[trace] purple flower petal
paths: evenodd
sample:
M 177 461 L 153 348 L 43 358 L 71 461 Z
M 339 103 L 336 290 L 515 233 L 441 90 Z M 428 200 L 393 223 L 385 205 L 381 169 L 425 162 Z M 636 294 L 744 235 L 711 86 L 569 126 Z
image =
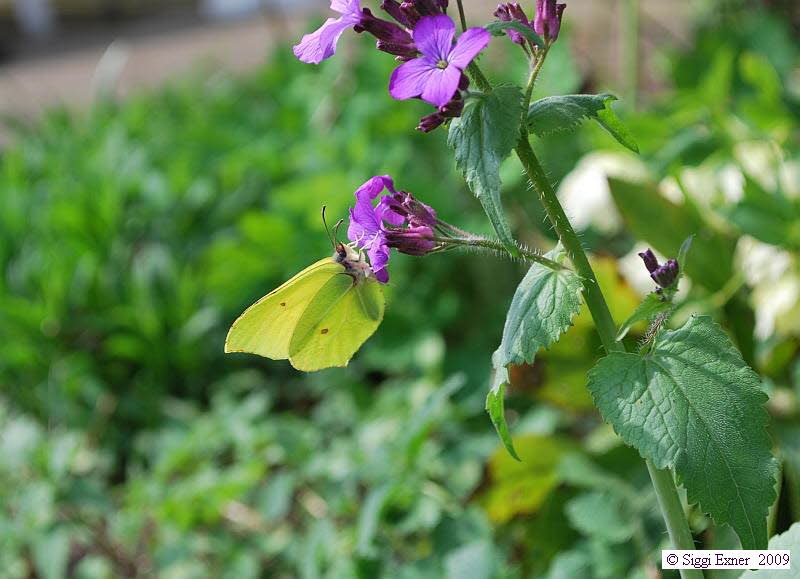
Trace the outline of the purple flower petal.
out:
M 486 30 L 482 28 L 470 28 L 463 33 L 458 39 L 455 46 L 450 53 L 447 59 L 450 64 L 455 66 L 462 70 L 466 68 L 469 64 L 477 55 L 482 50 L 489 44 L 492 35 Z
M 357 24 L 359 19 L 358 15 L 347 14 L 337 19 L 329 18 L 319 29 L 312 33 L 304 35 L 299 43 L 293 47 L 294 54 L 302 62 L 313 64 L 318 64 L 335 53 L 337 43 L 344 30 Z
M 436 61 L 429 57 L 423 57 L 406 62 L 394 70 L 391 76 L 389 87 L 389 91 L 392 97 L 399 100 L 413 98 L 421 95 L 425 88 L 429 79 L 437 70 L 441 70 L 436 67 Z
M 385 284 L 389 282 L 389 276 L 388 269 L 384 268 L 383 269 L 376 271 L 373 270 L 377 281 L 380 283 Z
M 449 65 L 444 69 L 437 68 L 428 78 L 425 84 L 424 89 L 421 95 L 422 99 L 438 107 L 442 107 L 452 99 L 458 89 L 461 73 L 459 69 L 453 65 Z
M 387 175 L 382 176 L 376 176 L 371 178 L 365 182 L 356 190 L 355 194 L 358 199 L 366 198 L 367 200 L 371 200 L 378 196 L 384 189 L 388 189 L 392 194 L 396 193 L 393 182 L 393 179 Z
M 455 34 L 455 24 L 449 16 L 441 14 L 439 15 L 422 17 L 413 29 L 413 38 L 416 45 L 421 53 L 434 59 L 437 61 L 442 60 L 446 62 L 452 48 L 453 38 Z
M 394 226 L 402 226 L 405 222 L 406 218 L 393 210 L 391 207 L 391 197 L 387 195 L 381 198 L 381 199 L 376 210 L 380 219 Z
M 352 14 L 361 12 L 360 0 L 331 0 L 330 8 L 334 11 L 343 14 Z

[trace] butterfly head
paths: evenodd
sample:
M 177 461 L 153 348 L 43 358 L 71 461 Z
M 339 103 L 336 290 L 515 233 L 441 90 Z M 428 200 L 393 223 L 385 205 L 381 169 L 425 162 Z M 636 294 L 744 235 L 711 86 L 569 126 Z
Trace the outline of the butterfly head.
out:
M 354 278 L 354 282 L 358 283 L 370 277 L 373 273 L 363 253 L 350 245 L 337 242 L 335 246 L 336 251 L 333 256 L 334 261 L 344 266 L 346 274 L 350 275 Z

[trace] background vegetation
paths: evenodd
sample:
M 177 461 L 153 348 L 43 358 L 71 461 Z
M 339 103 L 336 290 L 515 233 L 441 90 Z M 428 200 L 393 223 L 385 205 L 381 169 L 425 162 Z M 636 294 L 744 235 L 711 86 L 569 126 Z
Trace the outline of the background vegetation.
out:
M 393 61 L 365 48 L 317 68 L 303 66 L 284 49 L 248 78 L 203 74 L 122 103 L 100 102 L 87 115 L 55 110 L 31 128 L 19 126 L 17 142 L 0 154 L 0 556 L 2 577 L 404 577 L 644 577 L 655 570 L 665 537 L 643 463 L 600 421 L 582 384 L 600 349 L 587 315 L 551 350 L 513 374 L 508 410 L 522 464 L 503 452 L 483 408 L 492 352 L 499 343 L 504 314 L 524 267 L 470 254 L 393 259 L 387 319 L 348 368 L 300 376 L 286 364 L 221 353 L 226 329 L 242 308 L 330 249 L 319 214 L 323 202 L 332 216 L 345 216 L 355 187 L 371 175 L 389 173 L 451 222 L 475 231 L 489 231 L 479 205 L 456 174 L 442 131 L 428 136 L 411 132 L 425 106 L 391 101 L 384 86 Z M 631 157 L 594 126 L 534 142 L 582 229 L 619 323 L 629 315 L 648 286 L 633 255 L 643 242 L 670 257 L 688 234 L 697 233 L 681 315 L 708 311 L 728 329 L 771 393 L 772 436 L 783 465 L 781 497 L 770 523 L 779 533 L 800 517 L 800 341 L 800 89 L 798 45 L 786 19 L 731 7 L 698 24 L 691 51 L 664 58 L 673 88 L 640 111 L 625 114 L 643 152 Z M 553 238 L 512 160 L 504 169 L 507 204 L 520 239 L 546 249 Z M 544 96 L 588 89 L 564 40 L 549 61 L 538 89 Z M 693 512 L 693 530 L 705 546 L 734 547 L 733 534 Z M 487 54 L 512 74 L 501 49 Z

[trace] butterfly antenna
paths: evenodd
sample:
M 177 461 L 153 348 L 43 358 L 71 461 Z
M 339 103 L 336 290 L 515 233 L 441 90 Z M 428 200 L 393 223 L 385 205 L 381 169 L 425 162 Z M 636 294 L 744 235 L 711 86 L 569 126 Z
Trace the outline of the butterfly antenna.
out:
M 335 234 L 332 234 L 331 230 L 327 224 L 326 215 L 326 208 L 327 208 L 324 204 L 322 207 L 322 220 L 327 234 L 334 250 L 336 250 Z M 338 230 L 339 224 L 337 224 L 334 230 Z
M 334 239 L 338 241 L 338 232 L 341 225 L 342 225 L 344 220 L 340 219 L 335 225 L 333 229 L 333 235 Z

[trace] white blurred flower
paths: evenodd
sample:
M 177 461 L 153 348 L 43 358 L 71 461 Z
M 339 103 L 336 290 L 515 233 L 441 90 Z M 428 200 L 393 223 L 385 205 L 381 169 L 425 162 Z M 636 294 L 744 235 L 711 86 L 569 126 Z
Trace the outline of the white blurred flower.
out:
M 792 264 L 792 258 L 790 254 L 776 246 L 761 242 L 745 234 L 737 243 L 734 259 L 737 267 L 744 275 L 748 285 L 755 286 L 764 283 L 772 283 L 782 278 L 789 270 Z
M 785 196 L 793 199 L 800 198 L 800 162 L 796 161 L 787 161 L 780 164 L 778 174 L 778 178 L 780 182 L 782 191 Z
M 759 339 L 764 340 L 776 333 L 795 333 L 798 329 L 792 321 L 797 322 L 797 311 L 800 307 L 800 279 L 796 276 L 788 276 L 772 284 L 763 284 L 756 287 L 751 296 L 751 303 L 754 308 L 756 316 L 755 334 Z
M 558 195 L 574 227 L 578 230 L 586 229 L 591 225 L 604 234 L 614 234 L 622 228 L 621 218 L 612 199 L 607 180 L 609 176 L 635 181 L 647 179 L 648 171 L 642 162 L 633 156 L 624 153 L 596 152 L 587 155 L 581 159 L 573 171 L 563 179 L 558 189 Z
M 756 320 L 755 335 L 762 340 L 767 339 L 776 333 L 787 334 L 800 332 L 800 279 L 791 254 L 773 245 L 763 243 L 748 236 L 743 236 L 737 245 L 735 259 L 737 267 L 743 274 L 752 291 L 750 301 L 755 313 Z
M 765 141 L 746 141 L 738 143 L 734 146 L 734 156 L 747 174 L 766 190 L 772 191 L 777 188 L 776 172 L 780 164 L 774 145 Z
M 744 192 L 745 179 L 743 174 L 739 167 L 733 164 L 726 164 L 719 172 L 718 176 L 720 188 L 726 201 L 731 204 L 737 203 L 742 199 Z

